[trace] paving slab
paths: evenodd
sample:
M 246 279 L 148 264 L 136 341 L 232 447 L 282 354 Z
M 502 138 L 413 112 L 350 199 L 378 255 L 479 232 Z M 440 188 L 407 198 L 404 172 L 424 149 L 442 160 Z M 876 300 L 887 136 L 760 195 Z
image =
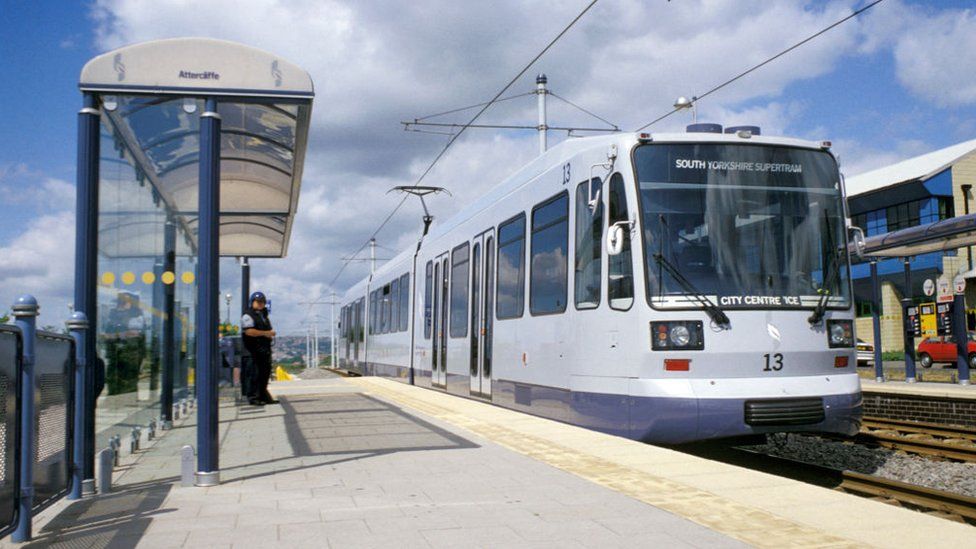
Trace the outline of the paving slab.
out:
M 184 444 L 195 445 L 195 419 L 192 415 L 147 448 L 129 457 L 116 475 L 113 493 L 75 502 L 61 501 L 38 517 L 35 541 L 29 546 L 77 548 L 96 547 L 462 547 L 743 547 L 741 541 L 501 445 L 480 434 L 393 401 L 372 390 L 340 378 L 276 383 L 272 389 L 282 404 L 260 408 L 220 402 L 221 485 L 209 488 L 179 487 L 179 451 Z M 5 540 L 0 547 L 17 546 Z

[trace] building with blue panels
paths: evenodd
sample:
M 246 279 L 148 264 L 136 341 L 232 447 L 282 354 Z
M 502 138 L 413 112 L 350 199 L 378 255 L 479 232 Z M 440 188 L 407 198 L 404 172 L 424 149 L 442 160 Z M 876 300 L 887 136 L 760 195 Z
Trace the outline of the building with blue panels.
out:
M 846 182 L 850 220 L 870 237 L 970 213 L 973 186 L 976 182 L 976 140 L 971 140 L 849 178 Z M 942 274 L 951 278 L 960 273 L 970 280 L 966 294 L 967 308 L 976 305 L 976 275 L 973 271 L 972 248 L 926 253 L 908 259 L 911 271 L 911 288 L 906 288 L 904 258 L 883 259 L 878 262 L 882 299 L 881 303 L 882 343 L 885 351 L 901 351 L 905 349 L 901 332 L 902 312 L 898 301 L 906 295 L 918 302 L 935 301 L 923 294 L 922 287 L 926 279 L 936 280 Z M 871 284 L 868 262 L 852 264 L 852 275 L 858 315 L 857 332 L 861 339 L 874 344 L 871 326 Z M 974 323 L 970 314 L 970 330 Z

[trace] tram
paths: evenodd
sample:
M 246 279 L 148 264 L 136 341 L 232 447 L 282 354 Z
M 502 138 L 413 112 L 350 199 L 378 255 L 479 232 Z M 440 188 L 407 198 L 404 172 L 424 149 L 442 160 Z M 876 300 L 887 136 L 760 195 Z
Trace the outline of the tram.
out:
M 687 133 L 635 133 L 568 139 L 544 153 L 449 219 L 435 224 L 427 235 L 343 295 L 337 349 L 339 366 L 357 374 L 381 376 L 613 434 L 655 443 L 675 443 L 793 431 L 853 434 L 859 430 L 862 400 L 856 368 L 853 302 L 847 251 L 848 229 L 843 182 L 829 143 L 761 135 L 760 128 L 693 125 Z

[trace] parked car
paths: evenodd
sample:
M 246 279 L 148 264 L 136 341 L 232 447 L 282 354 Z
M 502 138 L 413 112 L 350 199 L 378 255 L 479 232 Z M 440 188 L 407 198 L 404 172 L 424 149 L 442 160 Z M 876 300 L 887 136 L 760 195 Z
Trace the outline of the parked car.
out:
M 929 368 L 935 363 L 942 363 L 955 364 L 957 357 L 957 350 L 955 338 L 951 336 L 926 337 L 918 346 L 917 353 L 918 364 L 925 368 Z M 976 333 L 968 332 L 968 357 L 970 368 L 976 368 Z
M 858 338 L 856 343 L 857 359 L 857 366 L 872 366 L 875 364 L 874 351 L 874 346 Z

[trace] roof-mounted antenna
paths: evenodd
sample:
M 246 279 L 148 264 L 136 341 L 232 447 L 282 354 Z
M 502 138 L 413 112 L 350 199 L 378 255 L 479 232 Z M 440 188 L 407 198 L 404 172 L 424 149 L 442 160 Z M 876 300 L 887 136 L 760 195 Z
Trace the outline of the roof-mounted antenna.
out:
M 429 227 L 433 220 L 433 216 L 430 215 L 424 199 L 425 195 L 438 194 L 442 192 L 446 193 L 450 196 L 454 196 L 448 190 L 442 187 L 428 186 L 409 185 L 405 186 L 398 186 L 391 189 L 387 193 L 396 191 L 413 195 L 419 197 L 424 211 L 423 219 L 424 227 L 422 238 L 428 234 Z

